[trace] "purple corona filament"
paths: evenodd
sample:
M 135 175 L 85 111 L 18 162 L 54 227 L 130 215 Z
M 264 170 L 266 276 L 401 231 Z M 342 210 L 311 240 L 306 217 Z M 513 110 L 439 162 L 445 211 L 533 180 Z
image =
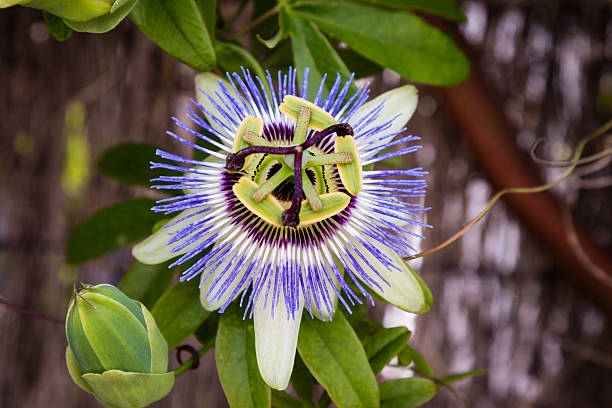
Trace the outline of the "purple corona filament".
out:
M 365 287 L 382 293 L 389 286 L 388 273 L 399 273 L 397 257 L 414 255 L 414 239 L 421 239 L 420 227 L 431 227 L 418 219 L 425 209 L 420 202 L 427 186 L 422 168 L 402 170 L 371 169 L 371 166 L 391 157 L 406 155 L 421 148 L 410 144 L 420 138 L 412 136 L 394 138 L 405 130 L 395 124 L 399 114 L 383 116 L 385 101 L 364 106 L 370 92 L 367 85 L 351 93 L 352 76 L 345 84 L 338 75 L 325 97 L 325 76 L 319 85 L 317 95 L 308 95 L 308 69 L 304 73 L 301 86 L 296 85 L 296 71 L 292 67 L 287 75 L 278 74 L 275 82 L 268 71 L 265 78 L 252 77 L 248 70 L 227 76 L 227 81 L 218 81 L 218 89 L 192 104 L 208 119 L 203 120 L 193 107 L 186 107 L 192 127 L 175 120 L 180 128 L 215 148 L 204 147 L 171 133 L 176 140 L 207 155 L 207 160 L 190 159 L 162 151 L 157 153 L 166 163 L 152 163 L 152 168 L 161 168 L 176 172 L 174 176 L 163 176 L 153 179 L 155 189 L 182 190 L 185 194 L 159 200 L 153 211 L 177 215 L 163 230 L 172 256 L 178 257 L 171 265 L 185 265 L 181 281 L 200 277 L 202 294 L 222 311 L 237 297 L 245 308 L 245 316 L 260 303 L 274 315 L 282 306 L 291 320 L 303 306 L 312 316 L 313 312 L 331 317 L 336 299 L 348 309 L 363 298 L 373 301 Z M 269 156 L 249 168 L 251 179 L 267 180 L 282 168 L 270 160 L 276 155 L 294 155 L 293 176 L 277 186 L 271 194 L 283 205 L 282 226 L 272 224 L 247 208 L 232 189 L 244 175 L 242 169 L 248 156 L 257 153 Z M 353 135 L 362 168 L 362 188 L 356 195 L 349 194 L 342 185 L 337 164 L 324 163 L 317 172 L 302 168 L 302 157 L 310 147 L 324 156 L 334 154 L 334 133 L 339 136 Z M 288 94 L 309 100 L 332 116 L 338 124 L 319 131 L 308 129 L 304 142 L 296 146 L 288 146 L 293 140 L 296 122 L 280 112 L 279 105 Z M 340 212 L 307 225 L 300 225 L 299 210 L 305 195 L 301 183 L 309 181 L 319 194 L 342 191 L 351 200 Z M 232 154 L 234 137 L 241 122 L 250 115 L 263 120 L 262 137 L 273 146 L 250 146 Z M 205 129 L 202 133 L 191 127 Z

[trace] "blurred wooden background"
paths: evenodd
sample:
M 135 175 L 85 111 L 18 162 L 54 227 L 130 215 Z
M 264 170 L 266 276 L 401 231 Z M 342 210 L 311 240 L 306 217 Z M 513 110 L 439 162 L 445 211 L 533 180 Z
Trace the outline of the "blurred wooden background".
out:
M 183 105 L 193 94 L 193 71 L 162 53 L 128 21 L 106 35 L 75 34 L 68 42 L 58 43 L 49 38 L 38 11 L 15 8 L 0 11 L 0 296 L 6 301 L 56 317 L 63 317 L 74 282 L 115 282 L 132 261 L 127 249 L 75 268 L 65 266 L 63 252 L 70 229 L 98 209 L 121 200 L 150 194 L 146 189 L 122 186 L 96 173 L 94 162 L 106 148 L 123 141 L 146 141 L 175 151 L 181 147 L 165 135 L 172 115 L 183 116 Z M 437 375 L 480 367 L 490 374 L 457 384 L 469 407 L 612 407 L 612 345 L 606 314 L 594 305 L 588 285 L 579 291 L 581 273 L 567 274 L 551 252 L 501 203 L 457 244 L 424 259 L 419 271 L 432 289 L 436 303 L 429 313 L 417 319 L 412 344 L 429 358 Z M 542 152 L 547 157 L 561 158 L 578 140 L 612 116 L 612 6 L 609 1 L 518 1 L 463 1 L 469 20 L 459 31 L 477 65 L 476 74 L 507 121 L 511 144 L 525 152 L 538 137 L 550 138 Z M 427 218 L 434 227 L 423 246 L 428 248 L 454 233 L 484 206 L 492 191 L 488 170 L 482 166 L 463 131 L 456 110 L 449 109 L 448 92 L 419 85 L 421 99 L 417 114 L 409 124 L 409 131 L 422 137 L 424 147 L 411 161 L 430 170 L 427 204 L 433 207 Z M 65 340 L 63 327 L 15 313 L 0 305 L 0 407 L 70 407 L 95 406 L 94 400 L 71 383 L 64 365 Z M 566 186 L 555 190 L 559 196 L 576 198 L 574 215 L 603 253 L 612 254 L 612 188 L 581 190 Z M 65 115 L 69 103 L 76 101 L 85 105 L 90 172 L 87 184 L 68 193 L 61 183 L 66 155 Z M 199 369 L 181 377 L 169 397 L 154 405 L 160 407 L 226 407 L 214 367 L 214 356 L 210 352 Z M 401 80 L 391 71 L 371 79 L 377 91 L 397 86 Z M 427 407 L 459 406 L 444 389 Z M 551 180 L 560 173 L 557 169 L 539 169 L 542 179 Z M 372 312 L 393 319 L 411 318 L 377 308 Z M 466 96 L 465 105 L 474 104 L 474 115 L 479 107 Z M 611 176 L 610 166 L 596 175 Z M 397 370 L 386 370 L 385 375 L 398 375 Z M 224 8 L 236 7 L 234 2 L 223 3 Z

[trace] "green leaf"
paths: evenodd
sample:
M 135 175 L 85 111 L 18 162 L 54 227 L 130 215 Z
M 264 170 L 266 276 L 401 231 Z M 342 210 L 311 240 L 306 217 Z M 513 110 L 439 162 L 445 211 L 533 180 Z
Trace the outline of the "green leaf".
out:
M 429 377 L 433 377 L 433 373 L 429 365 L 423 356 L 416 350 L 407 344 L 398 356 L 400 364 L 404 365 L 408 365 L 411 363 L 413 363 L 416 370 L 420 373 L 424 375 Z
M 99 159 L 97 163 L 97 169 L 103 174 L 122 183 L 149 186 L 150 180 L 160 174 L 150 168 L 150 161 L 157 159 L 155 145 L 143 143 L 123 143 L 114 146 L 105 151 Z
M 427 379 L 413 377 L 387 381 L 380 383 L 381 408 L 408 408 L 418 406 L 428 401 L 436 395 L 436 387 L 434 383 Z
M 283 391 L 271 390 L 271 403 L 272 407 L 277 408 L 303 408 L 302 403 L 297 399 L 287 393 Z
M 76 228 L 68 242 L 66 260 L 68 264 L 76 264 L 100 257 L 110 251 L 124 246 L 141 239 L 151 232 L 152 226 L 158 221 L 164 218 L 163 214 L 156 213 L 149 210 L 156 204 L 154 199 L 138 198 L 113 205 L 105 208 L 95 213 Z
M 64 20 L 66 24 L 76 31 L 82 32 L 99 33 L 104 33 L 109 31 L 116 27 L 135 7 L 139 0 L 129 0 L 123 1 L 120 6 L 116 8 L 113 6 L 110 13 L 105 14 L 90 20 L 84 21 L 74 21 L 66 19 Z
M 307 403 L 314 404 L 314 399 L 313 390 L 317 382 L 308 370 L 298 353 L 295 358 L 293 370 L 291 377 L 291 382 L 297 394 Z
M 70 37 L 72 33 L 72 29 L 64 23 L 63 19 L 50 13 L 46 11 L 42 12 L 45 24 L 51 35 L 58 41 L 65 41 Z
M 378 407 L 379 403 L 379 394 L 375 376 L 371 369 L 364 350 L 358 338 L 342 313 L 336 313 L 332 322 L 324 322 L 306 317 L 302 318 L 298 342 L 298 351 L 305 364 L 317 380 L 327 391 L 332 400 L 339 408 Z
M 217 13 L 217 0 L 196 0 L 198 6 L 208 31 L 209 36 L 212 42 L 214 42 L 216 25 Z
M 359 3 L 314 1 L 291 7 L 295 13 L 312 22 L 328 33 L 335 36 L 357 52 L 379 64 L 397 72 L 406 79 L 436 85 L 452 85 L 460 83 L 467 78 L 469 71 L 469 62 L 448 36 L 431 26 L 415 15 L 394 10 L 388 10 Z
M 300 18 L 288 8 L 284 8 L 281 12 L 281 27 L 290 33 L 295 65 L 300 82 L 302 81 L 304 68 L 309 67 L 309 73 L 308 94 L 312 99 L 315 96 L 323 75 L 327 73 L 328 77 L 324 88 L 327 93 L 331 87 L 338 72 L 345 82 L 350 76 L 350 72 L 336 51 L 331 45 L 327 39 L 319 30 L 316 26 L 306 19 Z M 350 91 L 354 91 L 358 88 L 352 83 Z
M 141 302 L 149 309 L 151 308 L 168 287 L 175 271 L 168 268 L 170 262 L 166 262 L 153 265 L 148 265 L 135 261 L 122 277 L 118 284 L 118 288 L 126 294 L 130 298 Z
M 234 301 L 220 317 L 215 350 L 216 360 L 219 377 L 230 407 L 245 408 L 258 408 L 271 407 L 271 396 L 270 389 L 264 382 L 260 375 L 257 363 L 254 341 L 254 328 L 252 319 L 242 319 L 242 311 Z
M 219 321 L 220 313 L 211 313 L 198 328 L 194 333 L 195 336 L 198 340 L 203 346 L 208 346 L 213 347 L 215 342 Z
M 468 371 L 459 373 L 451 374 L 441 379 L 440 382 L 444 384 L 448 384 L 454 382 L 460 381 L 468 378 L 478 376 L 485 375 L 489 372 L 486 370 L 472 370 Z
M 222 69 L 228 72 L 241 72 L 241 67 L 250 68 L 253 72 L 256 75 L 263 79 L 265 78 L 265 74 L 258 62 L 248 51 L 241 46 L 232 43 L 217 41 L 215 45 L 215 51 L 217 55 L 217 59 L 219 64 Z
M 182 341 L 196 330 L 209 315 L 210 313 L 201 306 L 199 299 L 199 279 L 192 279 L 191 281 L 179 282 L 168 289 L 156 303 L 151 310 L 159 328 L 168 343 L 169 350 L 174 348 L 179 345 Z
M 362 303 L 351 306 L 351 313 L 345 310 L 342 310 L 347 320 L 351 325 L 354 328 L 358 326 L 365 320 L 367 313 L 367 306 L 366 301 Z
M 380 330 L 366 340 L 363 345 L 373 371 L 377 374 L 399 353 L 403 350 L 411 333 L 406 327 L 395 327 Z
M 199 71 L 208 71 L 214 67 L 216 63 L 214 50 L 206 25 L 195 0 L 140 0 L 132 12 L 131 16 L 136 25 L 153 41 L 169 54 L 188 65 Z
M 466 21 L 466 16 L 454 0 L 364 0 L 369 3 L 395 8 L 409 8 L 417 10 L 421 10 L 429 13 L 436 14 L 449 19 L 464 22 Z
M 383 67 L 368 59 L 362 56 L 350 48 L 338 49 L 338 53 L 347 66 L 350 71 L 355 73 L 355 77 L 358 79 L 375 75 L 379 73 L 383 70 Z

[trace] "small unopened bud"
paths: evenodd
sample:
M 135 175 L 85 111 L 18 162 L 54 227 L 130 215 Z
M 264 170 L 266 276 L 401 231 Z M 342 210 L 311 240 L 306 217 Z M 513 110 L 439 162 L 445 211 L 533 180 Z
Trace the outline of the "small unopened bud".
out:
M 174 373 L 167 373 L 168 359 L 168 346 L 152 315 L 142 304 L 129 298 L 113 285 L 102 284 L 94 286 L 86 286 L 75 294 L 69 306 L 66 321 L 66 333 L 68 344 L 66 355 L 67 366 L 74 381 L 83 389 L 93 394 L 96 398 L 109 407 L 126 408 L 143 407 L 162 398 L 170 392 L 174 383 Z

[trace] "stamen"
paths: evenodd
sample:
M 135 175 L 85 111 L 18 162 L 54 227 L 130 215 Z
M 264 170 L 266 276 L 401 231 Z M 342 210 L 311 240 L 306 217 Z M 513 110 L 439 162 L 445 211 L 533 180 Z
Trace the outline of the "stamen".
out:
M 351 153 L 345 152 L 340 153 L 335 153 L 319 155 L 314 156 L 310 156 L 306 165 L 306 168 L 326 165 L 337 164 L 347 164 L 353 162 L 353 157 Z
M 245 133 L 242 137 L 243 140 L 248 143 L 252 145 L 267 146 L 273 146 L 275 145 L 271 142 L 270 142 L 261 136 L 249 131 Z
M 309 178 L 305 175 L 305 171 L 302 170 L 303 173 L 302 178 L 303 179 L 302 188 L 305 196 L 309 203 L 309 204 L 313 211 L 319 211 L 322 207 L 322 203 L 317 192 L 316 192 L 314 187 Z
M 253 198 L 258 202 L 262 201 L 267 195 L 271 193 L 285 180 L 293 174 L 287 167 L 283 166 L 257 189 L 253 195 Z
M 300 145 L 305 142 L 310 120 L 310 109 L 306 107 L 301 107 L 297 118 L 294 133 L 293 144 Z

